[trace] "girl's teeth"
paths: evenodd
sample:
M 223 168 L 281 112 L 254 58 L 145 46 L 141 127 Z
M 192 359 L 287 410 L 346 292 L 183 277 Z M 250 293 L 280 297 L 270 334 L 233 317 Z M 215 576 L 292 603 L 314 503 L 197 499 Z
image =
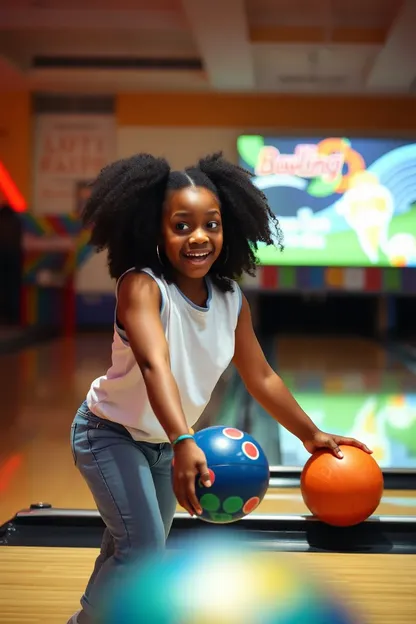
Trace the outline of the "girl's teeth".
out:
M 194 258 L 201 258 L 205 257 L 209 255 L 208 253 L 204 254 L 186 254 L 187 257 Z

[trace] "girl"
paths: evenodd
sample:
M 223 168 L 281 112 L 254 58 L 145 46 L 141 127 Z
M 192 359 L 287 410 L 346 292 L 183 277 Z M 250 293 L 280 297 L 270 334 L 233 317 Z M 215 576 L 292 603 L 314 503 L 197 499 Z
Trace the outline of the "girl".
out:
M 281 245 L 282 233 L 263 193 L 251 183 L 250 174 L 215 154 L 180 172 L 171 170 L 167 160 L 142 154 L 110 164 L 99 174 L 83 212 L 84 225 L 91 227 L 91 243 L 99 250 L 107 249 L 110 275 L 117 280 L 111 366 L 105 375 L 93 381 L 85 401 L 78 411 L 71 429 L 71 444 L 74 460 L 91 491 L 106 528 L 94 570 L 81 601 L 82 610 L 71 618 L 72 624 L 91 623 L 105 585 L 148 549 L 163 549 L 174 515 L 177 501 L 192 515 L 202 513 L 193 487 L 197 474 L 207 488 L 211 485 L 205 457 L 189 431 L 203 411 L 222 373 L 232 361 L 252 396 L 282 425 L 296 435 L 310 453 L 321 447 L 328 447 L 341 459 L 340 444 L 350 444 L 372 452 L 358 441 L 322 432 L 310 420 L 266 360 L 254 333 L 248 303 L 235 281 L 243 272 L 254 273 L 257 242 Z M 174 456 L 173 485 L 171 474 Z

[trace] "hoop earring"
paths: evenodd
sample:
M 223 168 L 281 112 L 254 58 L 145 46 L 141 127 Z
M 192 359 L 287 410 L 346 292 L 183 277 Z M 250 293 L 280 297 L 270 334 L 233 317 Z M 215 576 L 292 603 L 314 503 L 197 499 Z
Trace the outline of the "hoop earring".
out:
M 162 261 L 161 258 L 159 250 L 159 245 L 156 246 L 156 251 L 159 262 L 161 266 L 164 266 Z
M 225 249 L 225 257 L 222 263 L 225 266 L 228 260 L 229 254 L 228 244 Z

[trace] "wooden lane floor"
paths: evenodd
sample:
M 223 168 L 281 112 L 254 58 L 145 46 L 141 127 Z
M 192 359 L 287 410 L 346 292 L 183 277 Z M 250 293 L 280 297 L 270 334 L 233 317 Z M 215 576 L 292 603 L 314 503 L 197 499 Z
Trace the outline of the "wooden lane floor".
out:
M 382 468 L 388 471 L 416 471 L 416 373 L 408 368 L 397 353 L 383 349 L 374 341 L 357 338 L 295 336 L 283 337 L 262 337 L 263 347 L 272 367 L 278 372 L 303 408 L 322 430 L 360 439 L 373 449 L 373 456 Z M 254 400 L 248 401 L 236 374 L 224 394 L 224 399 L 218 414 L 218 423 L 243 428 L 254 436 L 263 448 L 272 466 L 302 467 L 310 456 L 296 438 L 272 419 Z
M 91 572 L 98 551 L 94 549 L 68 548 L 13 548 L 1 547 L 0 552 L 0 624 L 63 624 L 78 607 L 80 597 Z M 304 573 L 323 580 L 326 587 L 341 596 L 352 610 L 361 616 L 360 621 L 353 624 L 413 624 L 416 620 L 416 593 L 413 588 L 416 575 L 416 557 L 409 555 L 366 555 L 346 554 L 294 553 L 294 557 Z M 275 553 L 265 553 L 264 557 L 280 556 Z
M 322 336 L 301 336 L 291 335 L 279 337 L 276 343 L 279 366 L 285 369 L 310 372 L 314 370 L 328 372 L 359 372 L 380 371 L 395 372 L 401 374 L 407 370 L 404 364 L 399 360 L 390 356 L 388 352 L 373 340 L 350 336 L 342 337 L 332 336 L 328 337 Z
M 374 341 L 351 337 L 291 337 L 280 337 L 274 341 L 272 352 L 273 364 L 303 408 L 323 430 L 360 439 L 373 449 L 375 458 L 383 469 L 416 469 L 416 377 L 395 354 L 387 351 Z M 302 466 L 308 457 L 302 446 L 285 430 L 272 422 L 256 408 L 251 424 L 254 436 L 264 445 L 271 464 L 289 466 Z
M 2 399 L 0 449 L 0 524 L 19 508 L 41 499 L 76 508 L 87 492 L 73 464 L 69 443 L 70 426 L 77 409 L 85 398 L 89 385 L 93 379 L 104 372 L 110 363 L 111 331 L 107 333 L 53 341 L 22 352 L 1 357 L 2 375 L 0 381 L 0 388 Z
M 69 446 L 69 429 L 76 409 L 83 399 L 92 379 L 103 372 L 109 363 L 109 345 L 111 334 L 104 336 L 79 337 L 76 341 L 58 341 L 12 356 L 2 357 L 2 435 L 0 439 L 0 524 L 30 504 L 43 501 L 62 508 L 94 509 L 95 505 L 89 491 L 74 466 Z M 0 624 L 61 624 L 75 610 L 97 553 L 94 549 L 13 548 L 1 547 L 0 552 Z M 309 554 L 294 554 L 315 573 L 324 573 L 336 590 L 347 593 L 352 605 L 360 608 L 367 618 L 367 624 L 410 624 L 416 622 L 416 601 L 414 587 L 416 572 L 415 558 L 410 555 Z M 376 389 L 382 369 L 404 380 L 406 372 L 395 363 L 388 362 L 384 353 L 369 349 L 361 352 L 352 344 L 345 348 L 343 375 L 349 372 L 351 382 L 357 383 L 357 361 L 366 370 L 367 382 Z M 321 367 L 330 372 L 342 365 L 335 355 L 324 356 L 317 345 L 305 350 L 293 340 L 282 346 L 286 349 L 284 370 L 298 375 L 307 374 L 321 357 Z M 298 489 L 270 489 L 257 513 L 298 514 L 307 513 Z M 376 514 L 415 515 L 414 492 L 387 491 Z M 340 347 L 338 342 L 327 352 L 334 353 Z M 284 352 L 280 350 L 280 365 Z

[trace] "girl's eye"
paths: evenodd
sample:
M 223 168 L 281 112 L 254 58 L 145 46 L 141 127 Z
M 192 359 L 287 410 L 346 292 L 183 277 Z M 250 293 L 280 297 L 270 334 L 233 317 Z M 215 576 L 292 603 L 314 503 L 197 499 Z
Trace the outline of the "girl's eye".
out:
M 188 227 L 187 224 L 183 223 L 177 223 L 176 225 L 176 229 L 181 230 L 179 231 L 183 231 Z
M 219 227 L 219 223 L 215 222 L 216 221 L 212 221 L 208 223 L 208 227 L 211 229 L 215 229 Z

